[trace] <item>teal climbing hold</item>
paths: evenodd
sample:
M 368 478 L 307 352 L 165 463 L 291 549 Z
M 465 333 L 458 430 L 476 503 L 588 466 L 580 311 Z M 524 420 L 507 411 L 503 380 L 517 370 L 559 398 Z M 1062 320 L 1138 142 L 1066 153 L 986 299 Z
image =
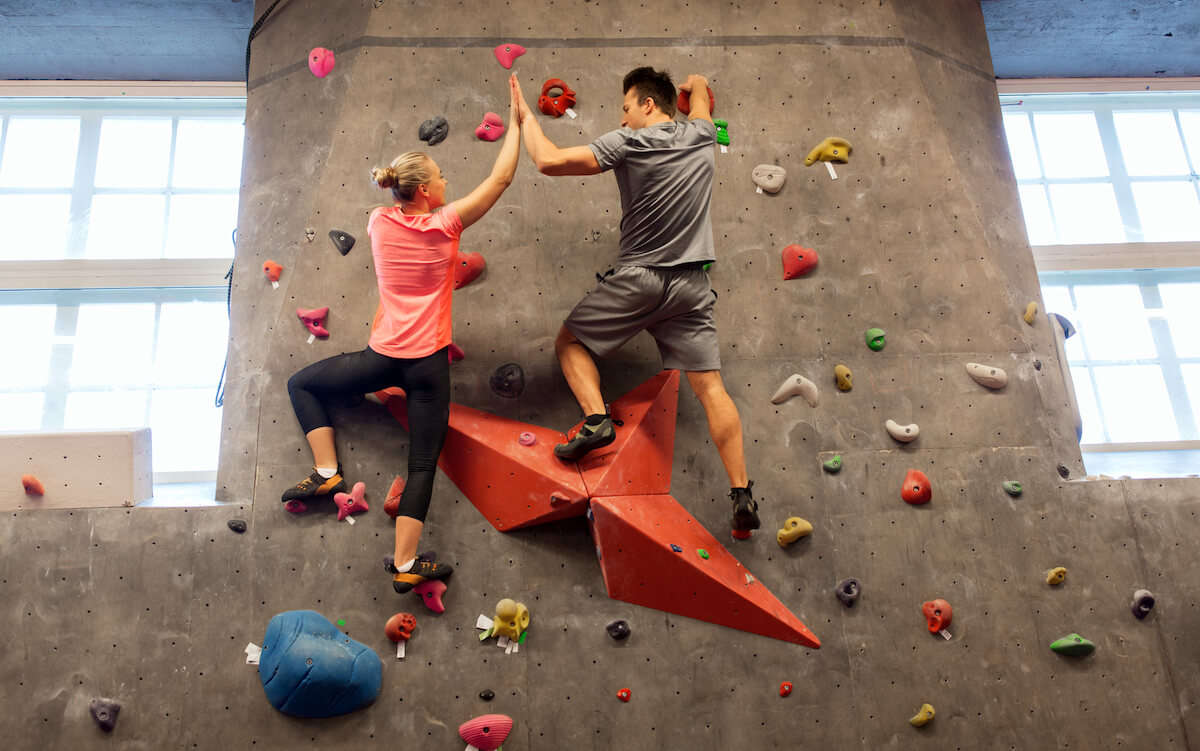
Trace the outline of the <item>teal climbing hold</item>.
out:
M 885 344 L 885 331 L 879 328 L 869 328 L 865 333 L 865 339 L 868 347 L 874 351 L 879 351 L 883 349 Z
M 1076 633 L 1072 633 L 1053 642 L 1049 647 L 1054 651 L 1060 654 L 1072 656 L 1081 656 L 1089 654 L 1094 651 L 1096 647 L 1094 643 Z
M 822 463 L 822 466 L 825 471 L 831 473 L 836 473 L 840 471 L 842 464 L 840 455 L 835 455 L 834 457 Z

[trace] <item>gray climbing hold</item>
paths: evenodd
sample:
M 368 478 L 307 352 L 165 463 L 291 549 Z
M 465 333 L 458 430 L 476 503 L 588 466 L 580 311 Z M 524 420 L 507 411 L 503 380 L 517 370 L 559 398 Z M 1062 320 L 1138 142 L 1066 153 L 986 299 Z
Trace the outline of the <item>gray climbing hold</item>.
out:
M 525 386 L 524 370 L 517 363 L 509 363 L 500 366 L 494 371 L 490 378 L 489 384 L 494 393 L 505 398 L 516 398 L 520 396 Z
M 760 164 L 753 168 L 752 175 L 752 180 L 758 188 L 768 193 L 776 193 L 784 186 L 786 179 L 786 170 L 782 167 L 774 165 Z
M 445 139 L 448 133 L 449 124 L 445 117 L 441 116 L 436 116 L 425 121 L 420 125 L 418 133 L 420 140 L 427 142 L 431 146 L 439 143 Z
M 1068 478 L 1070 474 L 1070 470 L 1063 464 L 1057 464 L 1057 470 L 1061 477 Z
M 307 241 L 311 243 L 315 238 L 316 232 L 316 228 L 306 228 L 305 233 Z
M 985 365 L 977 363 L 967 363 L 965 367 L 970 377 L 980 384 L 991 389 L 1001 389 L 1007 384 L 1007 376 L 1004 370 L 998 367 Z
M 114 729 L 121 707 L 117 702 L 109 699 L 97 698 L 91 702 L 90 711 L 95 721 L 104 732 L 110 732 Z
M 234 532 L 240 534 L 244 533 L 247 529 L 247 521 L 240 519 L 232 519 L 228 521 L 229 528 Z
M 606 629 L 609 636 L 615 640 L 622 640 L 626 638 L 632 633 L 629 624 L 624 620 L 616 620 L 607 625 Z
M 840 582 L 835 590 L 835 594 L 845 607 L 852 607 L 861 594 L 861 586 L 859 581 L 855 578 L 847 578 Z
M 355 244 L 355 238 L 347 232 L 335 229 L 330 231 L 329 235 L 334 244 L 342 255 L 347 255 Z
M 799 374 L 795 373 L 788 377 L 777 390 L 771 400 L 773 404 L 780 404 L 797 395 L 803 396 L 810 405 L 815 408 L 818 404 L 819 398 L 817 386 L 810 380 Z
M 913 441 L 919 436 L 920 431 L 918 424 L 901 425 L 890 419 L 885 422 L 885 428 L 891 437 L 899 442 L 906 443 Z
M 494 699 L 495 695 L 494 691 L 490 689 L 485 689 L 479 693 L 479 698 L 485 701 L 490 701 Z
M 1137 618 L 1142 619 L 1146 617 L 1154 607 L 1155 601 L 1154 595 L 1150 591 L 1143 589 L 1139 589 L 1134 592 L 1134 598 L 1131 607 L 1133 613 Z

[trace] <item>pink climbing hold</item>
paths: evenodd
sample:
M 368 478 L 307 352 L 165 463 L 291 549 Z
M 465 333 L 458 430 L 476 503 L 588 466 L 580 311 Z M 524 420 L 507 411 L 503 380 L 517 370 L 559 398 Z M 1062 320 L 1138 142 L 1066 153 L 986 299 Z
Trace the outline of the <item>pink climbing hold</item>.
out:
M 527 431 L 519 433 L 518 442 L 521 446 L 531 446 L 537 444 L 537 439 L 535 433 Z
M 412 591 L 422 598 L 422 601 L 429 610 L 435 613 L 445 613 L 445 607 L 442 601 L 442 597 L 447 590 L 447 586 L 444 581 L 435 579 L 430 579 L 414 586 Z
M 323 78 L 329 74 L 334 67 L 335 63 L 334 53 L 328 49 L 320 47 L 315 47 L 310 51 L 308 59 L 309 68 L 313 75 L 319 78 Z
M 284 505 L 286 510 L 291 513 L 296 513 L 296 514 L 305 512 L 307 508 L 306 504 L 301 500 L 296 499 L 296 500 L 287 501 Z
M 486 266 L 486 261 L 480 253 L 467 253 L 457 252 L 454 270 L 454 290 L 459 289 L 472 283 L 482 272 Z
M 783 274 L 784 280 L 791 280 L 805 275 L 818 265 L 818 256 L 815 250 L 792 244 L 784 248 L 782 252 Z
M 511 717 L 499 714 L 491 714 L 477 717 L 460 725 L 459 732 L 461 738 L 469 744 L 482 751 L 494 751 L 500 747 L 511 731 L 514 723 Z
M 465 352 L 455 343 L 451 342 L 448 346 L 448 359 L 451 363 L 465 359 Z
M 353 486 L 350 495 L 340 491 L 334 495 L 334 502 L 338 509 L 338 520 L 341 521 L 351 514 L 363 512 L 370 510 L 365 500 L 365 484 L 360 481 Z
M 489 141 L 494 141 L 500 138 L 504 134 L 505 130 L 504 122 L 498 114 L 489 111 L 485 115 L 480 125 L 476 128 L 475 133 L 478 139 Z
M 494 54 L 499 63 L 506 69 L 511 69 L 512 65 L 516 58 L 524 54 L 526 50 L 522 45 L 509 43 L 499 45 L 494 48 Z
M 323 323 L 329 312 L 328 306 L 315 309 L 309 309 L 297 308 L 297 315 L 311 333 L 318 337 L 324 338 L 329 336 L 329 332 L 324 328 Z

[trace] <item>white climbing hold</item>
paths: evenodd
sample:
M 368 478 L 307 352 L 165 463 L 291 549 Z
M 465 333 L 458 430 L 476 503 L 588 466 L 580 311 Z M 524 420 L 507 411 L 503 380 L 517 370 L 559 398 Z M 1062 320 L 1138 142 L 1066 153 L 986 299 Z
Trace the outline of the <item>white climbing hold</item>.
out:
M 917 424 L 901 425 L 890 419 L 885 422 L 885 428 L 891 437 L 900 442 L 906 443 L 916 439 L 919 435 L 919 427 Z
M 988 388 L 995 389 L 1003 388 L 1007 382 L 1007 375 L 1005 371 L 997 367 L 984 365 L 976 363 L 967 363 L 965 367 L 968 373 L 975 381 Z
M 773 404 L 779 404 L 797 395 L 803 396 L 813 408 L 818 406 L 818 390 L 815 383 L 801 375 L 797 373 L 788 377 L 775 393 L 771 400 Z

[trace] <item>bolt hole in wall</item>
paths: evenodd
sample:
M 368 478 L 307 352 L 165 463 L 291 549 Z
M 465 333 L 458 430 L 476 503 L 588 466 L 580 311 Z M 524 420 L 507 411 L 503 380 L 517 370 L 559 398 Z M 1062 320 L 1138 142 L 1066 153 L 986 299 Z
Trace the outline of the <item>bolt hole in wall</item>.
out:
M 0 307 L 10 348 L 20 366 L 0 370 L 0 432 L 27 432 L 151 427 L 156 506 L 213 503 L 221 414 L 216 402 L 229 334 L 225 274 L 235 254 L 231 235 L 236 224 L 246 101 L 235 86 L 200 98 L 188 98 L 188 85 L 173 85 L 167 96 L 140 97 L 128 90 L 124 98 L 54 96 L 53 84 L 35 96 L 0 98 Z
M 1081 448 L 1089 476 L 1186 476 L 1200 472 L 1200 212 L 1200 91 L 1160 91 L 1169 82 L 1152 80 L 1140 85 L 1153 91 L 1128 91 L 1129 82 L 1034 82 L 1037 93 L 1028 93 L 1030 82 L 1006 81 L 999 83 L 1003 119 L 1029 239 L 1037 265 L 1046 312 L 1063 314 L 1077 331 L 1064 342 L 1082 422 Z

